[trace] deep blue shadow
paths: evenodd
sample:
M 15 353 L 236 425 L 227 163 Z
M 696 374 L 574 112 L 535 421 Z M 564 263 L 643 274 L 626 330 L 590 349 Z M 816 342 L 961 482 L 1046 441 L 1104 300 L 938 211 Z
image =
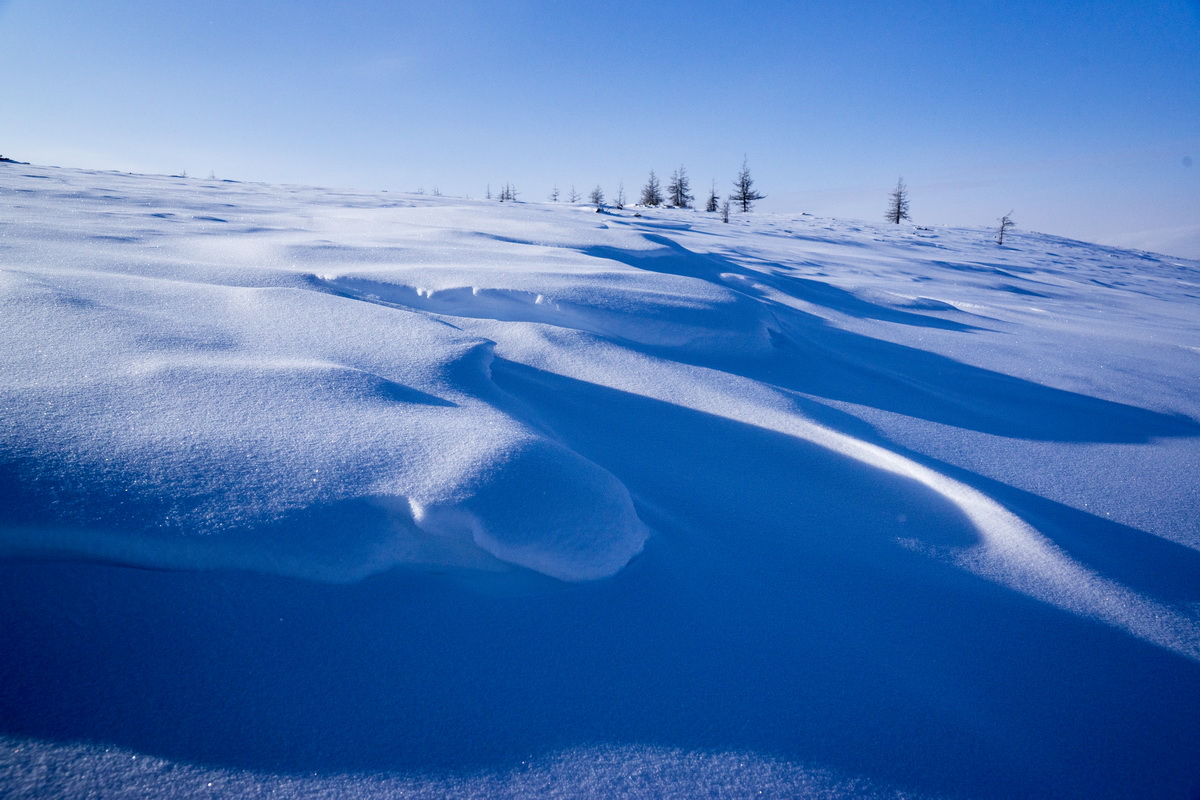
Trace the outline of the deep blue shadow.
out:
M 720 255 L 693 253 L 667 237 L 651 233 L 645 237 L 666 249 L 646 252 L 597 247 L 583 249 L 586 254 L 616 260 L 640 269 L 699 278 L 751 296 L 770 307 L 779 332 L 775 340 L 779 350 L 773 357 L 758 359 L 697 359 L 694 353 L 645 350 L 666 358 L 716 368 L 813 396 L 852 403 L 974 431 L 1020 439 L 1072 442 L 1145 442 L 1156 437 L 1200 437 L 1200 422 L 1185 416 L 1166 414 L 1055 388 L 961 362 L 941 355 L 834 327 L 821 318 L 769 300 L 748 287 L 731 285 L 719 277 L 723 274 L 740 275 L 807 301 L 852 316 L 904 324 L 969 332 L 980 328 L 932 316 L 902 311 L 871 303 L 822 281 L 782 274 L 770 269 L 753 270 Z
M 900 535 L 966 544 L 975 536 L 952 507 L 920 487 L 771 431 L 501 362 L 495 380 L 557 437 L 620 477 L 660 529 L 645 554 L 615 579 L 573 587 L 517 574 L 489 580 L 398 571 L 351 585 L 335 586 L 242 573 L 165 573 L 91 565 L 31 563 L 0 566 L 0 733 L 105 742 L 181 760 L 273 772 L 330 773 L 364 770 L 458 771 L 509 766 L 534 754 L 595 742 L 650 744 L 704 751 L 743 750 L 825 765 L 921 792 L 983 796 L 1123 797 L 1180 795 L 1200 784 L 1193 743 L 1200 740 L 1200 667 L 1109 628 L 1058 611 L 899 546 Z

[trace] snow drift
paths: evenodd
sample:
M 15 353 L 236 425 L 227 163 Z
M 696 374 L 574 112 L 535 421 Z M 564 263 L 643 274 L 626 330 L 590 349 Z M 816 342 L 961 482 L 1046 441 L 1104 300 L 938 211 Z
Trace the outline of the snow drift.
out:
M 261 263 L 251 262 L 240 286 L 209 279 L 185 269 L 171 278 L 129 264 L 145 257 L 144 231 L 122 237 L 89 234 L 66 223 L 34 239 L 76 243 L 71 252 L 45 269 L 13 262 L 0 276 L 6 333 L 11 346 L 3 363 L 4 490 L 11 499 L 3 540 L 7 552 L 93 556 L 139 565 L 178 568 L 242 567 L 331 580 L 353 580 L 403 563 L 494 568 L 501 563 L 521 565 L 567 581 L 611 576 L 641 549 L 646 534 L 625 488 L 610 475 L 500 408 L 505 402 L 490 380 L 493 343 L 419 313 L 349 300 L 307 273 L 256 275 Z M 441 308 L 475 316 L 489 311 L 489 300 L 467 290 L 465 297 L 438 299 Z M 622 290 L 591 292 L 611 306 Z M 408 287 L 400 273 L 391 293 L 401 296 Z
M 509 204 L 3 165 L 0 228 L 0 550 L 4 589 L 0 708 L 6 768 L 34 793 L 84 794 L 100 784 L 134 793 L 145 782 L 93 741 L 152 755 L 185 776 L 265 791 L 283 773 L 314 774 L 308 792 L 540 794 L 553 773 L 591 796 L 714 796 L 762 791 L 775 796 L 1185 796 L 1200 785 L 1192 744 L 1200 733 L 1200 566 L 1196 462 L 1200 455 L 1200 264 L 1018 231 L 997 248 L 988 232 L 789 217 L 717 217 L 687 210 L 607 214 L 555 204 Z M 38 784 L 35 755 L 72 761 L 90 778 Z M 205 694 L 204 686 L 235 686 L 255 723 Z M 139 663 L 136 686 L 121 678 L 132 657 Z

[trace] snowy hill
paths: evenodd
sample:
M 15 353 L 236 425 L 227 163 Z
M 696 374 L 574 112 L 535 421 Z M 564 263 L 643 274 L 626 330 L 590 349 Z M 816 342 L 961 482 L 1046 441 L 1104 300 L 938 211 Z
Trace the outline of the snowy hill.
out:
M 147 176 L 0 164 L 0 594 L 0 783 L 7 797 L 171 794 L 179 796 L 780 797 L 1192 797 L 1200 787 L 1200 263 L 1017 231 L 999 248 L 991 231 L 758 215 L 731 218 L 687 210 L 620 211 Z

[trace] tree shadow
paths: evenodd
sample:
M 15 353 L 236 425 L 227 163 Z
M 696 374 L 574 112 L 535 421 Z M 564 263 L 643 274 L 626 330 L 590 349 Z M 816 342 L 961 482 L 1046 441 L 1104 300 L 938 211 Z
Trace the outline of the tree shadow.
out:
M 982 796 L 1168 796 L 1200 781 L 1191 744 L 1200 739 L 1198 665 L 1094 623 L 1051 608 L 898 545 L 903 536 L 958 545 L 976 536 L 954 507 L 919 485 L 775 432 L 500 361 L 496 382 L 550 433 L 623 480 L 658 531 L 643 556 L 612 580 L 569 586 L 519 573 L 491 578 L 395 571 L 350 585 L 329 585 L 238 572 L 164 573 L 83 564 L 7 563 L 0 568 L 0 731 L 9 735 L 104 742 L 184 761 L 280 773 L 383 771 L 457 772 L 510 766 L 535 754 L 595 743 L 631 743 L 706 751 L 741 751 L 823 765 L 923 792 Z
M 779 350 L 775 357 L 758 362 L 722 363 L 720 368 L 769 384 L 823 398 L 843 401 L 959 428 L 1016 439 L 1063 442 L 1143 443 L 1157 437 L 1194 437 L 1200 435 L 1200 422 L 1180 414 L 1167 414 L 1057 388 L 960 362 L 941 355 L 809 321 L 793 324 L 777 342 Z
M 780 265 L 757 271 L 720 255 L 694 253 L 665 236 L 650 234 L 646 238 L 666 249 L 646 252 L 604 247 L 583 248 L 585 254 L 615 260 L 640 269 L 698 278 L 747 295 L 768 306 L 778 328 L 776 354 L 758 359 L 697 358 L 696 354 L 665 350 L 647 351 L 664 358 L 711 367 L 820 398 L 843 401 L 961 428 L 1010 438 L 1067 442 L 1140 443 L 1159 437 L 1200 437 L 1200 422 L 1184 415 L 1167 414 L 1052 387 L 957 361 L 942 355 L 838 328 L 819 317 L 779 303 L 753 288 L 755 282 L 829 310 L 859 318 L 970 333 L 983 328 L 875 304 L 821 281 L 784 274 Z M 735 283 L 722 279 L 721 275 L 737 275 L 750 280 Z

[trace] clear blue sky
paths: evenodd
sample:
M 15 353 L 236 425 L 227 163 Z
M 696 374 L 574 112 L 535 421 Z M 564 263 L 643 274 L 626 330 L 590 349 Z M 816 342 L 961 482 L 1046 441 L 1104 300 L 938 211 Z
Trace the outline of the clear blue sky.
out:
M 170 2 L 143 0 L 0 0 L 0 153 L 37 163 L 268 181 L 400 190 L 424 189 L 480 197 L 487 184 L 513 183 L 526 200 L 543 200 L 552 186 L 637 190 L 652 167 L 661 175 L 686 164 L 700 196 L 713 178 L 724 193 L 746 154 L 766 201 L 759 208 L 878 220 L 898 175 L 908 182 L 915 222 L 988 226 L 1011 208 L 1020 227 L 1100 241 L 1124 242 L 1200 258 L 1200 2 L 867 2 L 642 2 L 329 0 Z

